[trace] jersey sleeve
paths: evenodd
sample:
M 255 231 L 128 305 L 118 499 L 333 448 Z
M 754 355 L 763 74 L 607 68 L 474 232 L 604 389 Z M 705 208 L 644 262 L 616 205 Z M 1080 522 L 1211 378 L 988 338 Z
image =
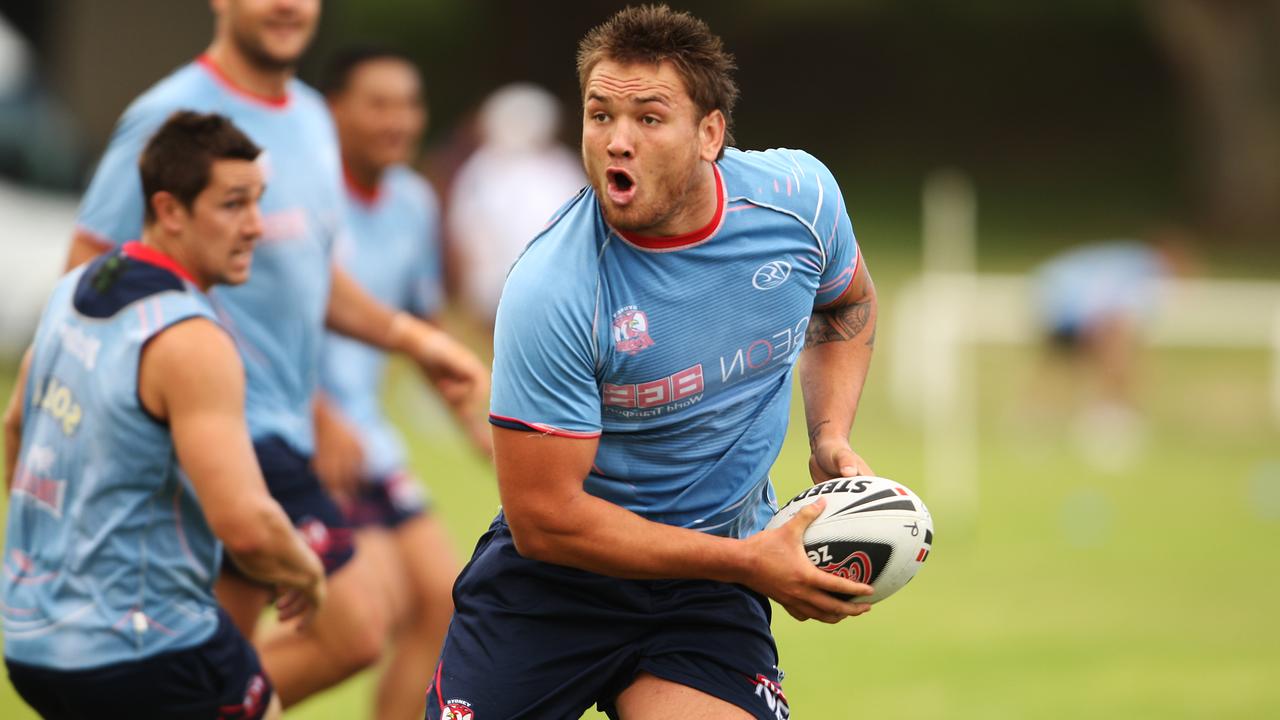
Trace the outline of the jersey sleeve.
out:
M 538 257 L 524 257 L 510 273 L 497 314 L 490 421 L 497 426 L 574 438 L 596 438 L 601 432 L 601 401 L 595 373 L 594 329 L 595 288 L 550 279 L 557 276 L 544 273 L 554 266 L 540 262 Z
M 93 236 L 104 244 L 113 246 L 140 237 L 144 212 L 144 202 L 138 166 L 138 161 L 147 141 L 163 122 L 162 113 L 148 112 L 137 106 L 129 109 L 119 121 L 82 200 L 77 217 L 77 228 Z
M 804 153 L 796 152 L 800 163 L 812 176 L 816 183 L 813 193 L 815 205 L 813 228 L 822 247 L 825 262 L 814 304 L 819 309 L 835 305 L 850 287 L 860 259 L 860 253 L 842 193 L 832 173 L 817 159 Z

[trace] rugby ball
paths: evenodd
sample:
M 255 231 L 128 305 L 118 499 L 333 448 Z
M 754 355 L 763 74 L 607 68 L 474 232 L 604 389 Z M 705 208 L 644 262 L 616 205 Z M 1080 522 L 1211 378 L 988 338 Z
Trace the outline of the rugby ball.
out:
M 913 577 L 929 555 L 933 539 L 933 525 L 930 513 L 917 495 L 900 483 L 882 477 L 859 476 L 829 480 L 812 486 L 793 498 L 776 513 L 765 528 L 772 529 L 786 523 L 802 509 L 823 497 L 828 501 L 823 512 L 806 530 L 803 536 L 804 548 L 811 562 L 821 570 L 874 586 L 875 594 L 855 598 L 860 602 L 876 603 L 898 591 Z

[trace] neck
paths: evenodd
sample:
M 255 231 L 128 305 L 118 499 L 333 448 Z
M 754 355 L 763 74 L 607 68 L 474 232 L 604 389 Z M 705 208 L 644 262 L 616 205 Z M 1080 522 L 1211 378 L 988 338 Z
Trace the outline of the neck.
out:
M 283 99 L 287 94 L 287 84 L 294 75 L 294 68 L 276 69 L 265 69 L 254 64 L 235 48 L 233 41 L 222 36 L 216 38 L 205 54 L 227 79 L 241 89 L 251 94 L 270 99 Z
M 349 189 L 358 197 L 367 202 L 371 202 L 377 199 L 381 178 L 385 168 L 370 163 L 364 162 L 345 153 L 343 159 L 343 166 L 344 176 Z
M 162 235 L 151 228 L 144 228 L 139 244 L 144 248 L 144 252 L 159 254 L 163 258 L 150 258 L 161 262 L 154 262 L 196 285 L 204 292 L 208 291 L 211 284 L 198 276 L 189 269 L 194 266 L 188 260 L 182 246 L 172 238 Z
M 713 163 L 703 163 L 696 176 L 694 187 L 690 188 L 693 200 L 685 213 L 675 219 L 678 225 L 669 235 L 677 235 L 697 231 L 713 221 L 716 216 L 720 203 L 720 189 L 716 180 L 716 174 Z
M 344 169 L 350 181 L 354 182 L 363 189 L 374 193 L 379 185 L 385 168 L 377 165 L 365 162 L 344 153 L 343 160 Z

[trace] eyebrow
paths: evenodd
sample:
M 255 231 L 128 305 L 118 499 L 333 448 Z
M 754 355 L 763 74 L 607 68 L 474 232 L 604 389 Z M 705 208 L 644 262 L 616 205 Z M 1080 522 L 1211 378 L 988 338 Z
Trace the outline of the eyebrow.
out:
M 670 103 L 666 96 L 658 94 L 659 95 L 647 95 L 634 98 L 633 103 L 638 105 L 650 103 L 656 103 L 670 107 Z M 597 92 L 592 92 L 587 95 L 587 101 L 595 101 L 603 103 L 609 103 L 611 99 Z

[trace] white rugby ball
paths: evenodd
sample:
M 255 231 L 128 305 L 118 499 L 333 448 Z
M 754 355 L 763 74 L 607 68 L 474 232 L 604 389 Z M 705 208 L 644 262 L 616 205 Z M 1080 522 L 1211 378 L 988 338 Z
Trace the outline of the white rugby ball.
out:
M 820 516 L 807 528 L 803 536 L 804 548 L 811 562 L 821 570 L 874 586 L 875 594 L 855 598 L 859 602 L 875 603 L 897 592 L 913 577 L 929 555 L 933 539 L 933 525 L 930 513 L 917 495 L 900 483 L 882 477 L 858 476 L 830 480 L 813 486 L 794 497 L 775 514 L 766 527 L 771 530 L 787 522 L 802 509 L 821 498 L 826 498 L 827 504 Z

